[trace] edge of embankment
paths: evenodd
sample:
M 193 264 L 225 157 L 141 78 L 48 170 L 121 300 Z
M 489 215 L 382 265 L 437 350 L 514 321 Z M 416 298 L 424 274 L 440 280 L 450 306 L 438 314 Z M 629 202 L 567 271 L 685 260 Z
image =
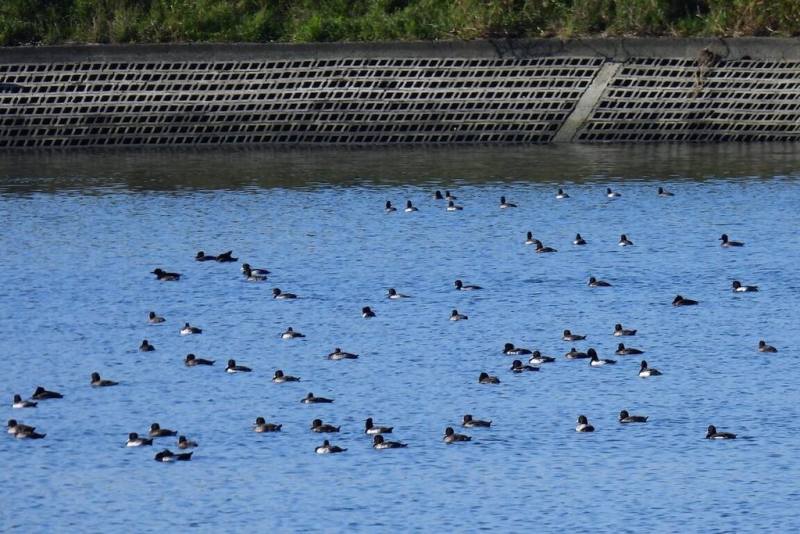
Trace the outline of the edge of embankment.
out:
M 557 57 L 569 56 L 602 57 L 608 60 L 621 62 L 633 57 L 696 58 L 699 51 L 707 48 L 724 60 L 767 59 L 800 60 L 800 38 L 756 37 L 735 38 L 594 38 L 562 40 L 558 39 L 497 39 L 472 41 L 387 42 L 223 44 L 205 43 L 106 45 L 70 45 L 19 47 L 0 47 L 0 63 L 115 61 L 125 62 L 146 61 L 168 57 L 175 61 L 224 61 L 272 58 L 289 60 L 306 59 L 331 59 L 345 57 L 370 58 L 496 58 Z

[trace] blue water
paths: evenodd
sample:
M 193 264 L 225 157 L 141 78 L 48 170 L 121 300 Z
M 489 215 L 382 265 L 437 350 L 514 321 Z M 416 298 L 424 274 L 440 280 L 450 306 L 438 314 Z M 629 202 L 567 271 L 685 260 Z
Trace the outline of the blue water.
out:
M 0 161 L 0 281 L 0 412 L 48 433 L 41 441 L 0 436 L 0 530 L 97 531 L 193 527 L 208 531 L 252 531 L 272 527 L 282 531 L 405 530 L 576 530 L 678 531 L 791 530 L 798 528 L 797 370 L 800 159 L 791 147 L 588 147 L 383 151 L 19 154 Z M 190 463 L 154 463 L 153 453 L 176 442 L 163 437 L 154 448 L 124 448 L 128 432 L 144 434 L 154 421 L 201 443 Z M 501 349 L 506 341 L 559 357 L 536 373 L 514 376 Z M 213 254 L 230 248 L 241 260 L 274 271 L 266 284 L 245 283 L 237 265 L 193 262 L 197 249 Z M 374 451 L 361 429 L 366 416 L 396 428 L 392 437 L 410 444 L 405 450 Z M 11 410 L 12 394 L 30 395 L 38 384 L 66 395 L 32 410 Z M 619 360 L 617 365 L 596 369 L 562 356 L 573 345 Z M 665 375 L 638 379 L 639 357 L 612 355 L 619 341 L 646 351 L 645 358 Z M 431 196 L 435 188 L 454 192 L 465 211 L 450 214 Z M 471 443 L 447 446 L 440 439 L 448 424 L 474 437 Z M 284 425 L 281 434 L 254 434 L 251 428 L 257 415 Z M 528 230 L 559 253 L 539 256 L 523 243 Z M 179 283 L 158 283 L 149 272 L 157 266 L 185 274 Z M 188 352 L 218 360 L 212 368 L 186 368 L 181 361 Z M 708 424 L 740 435 L 734 442 L 703 440 Z M 646 425 L 622 426 L 616 421 L 620 409 L 651 417 Z M 490 430 L 458 427 L 464 413 L 494 421 Z M 331 437 L 308 431 L 314 417 L 343 427 Z M 336 346 L 361 355 L 357 361 L 328 361 L 323 357 Z M 228 375 L 222 371 L 228 357 L 255 369 L 250 375 Z M 326 437 L 349 451 L 321 457 L 313 450 Z M 89 388 L 91 371 L 122 383 L 115 388 Z M 336 399 L 331 405 L 302 405 L 299 401 L 308 391 Z M 408 198 L 420 212 L 384 214 L 386 199 L 401 207 Z M 576 416 L 585 413 L 598 431 L 579 435 L 574 429 Z M 303 377 L 299 384 L 271 384 L 275 369 Z M 732 294 L 732 279 L 760 286 L 759 294 Z M 672 308 L 676 293 L 702 301 L 696 308 Z M 747 245 L 725 251 L 716 239 L 724 232 Z M 611 336 L 617 321 L 640 332 L 631 339 Z M 451 285 L 458 277 L 485 290 L 459 294 Z M 271 287 L 299 294 L 297 302 L 274 301 Z M 200 336 L 179 336 L 178 329 L 186 321 L 205 329 Z M 564 328 L 589 336 L 584 343 L 559 340 Z M 612 282 L 613 288 L 588 289 L 590 274 Z M 279 339 L 287 325 L 306 334 L 305 340 Z M 500 377 L 497 386 L 476 383 L 481 370 Z M 778 348 L 778 355 L 755 351 L 761 337 Z M 391 302 L 384 297 L 390 286 L 413 298 Z M 168 318 L 162 326 L 146 324 L 150 309 Z M 468 321 L 447 321 L 453 307 L 470 316 Z M 154 353 L 136 351 L 144 337 L 157 347 Z M 590 242 L 585 248 L 570 245 L 576 231 Z M 561 202 L 553 198 L 559 184 L 573 197 Z M 636 245 L 617 247 L 619 233 L 627 233 Z M 672 199 L 655 196 L 658 184 L 676 193 Z M 603 196 L 607 185 L 623 194 L 613 202 Z M 500 194 L 520 208 L 499 210 Z M 367 304 L 378 314 L 369 321 L 359 315 Z

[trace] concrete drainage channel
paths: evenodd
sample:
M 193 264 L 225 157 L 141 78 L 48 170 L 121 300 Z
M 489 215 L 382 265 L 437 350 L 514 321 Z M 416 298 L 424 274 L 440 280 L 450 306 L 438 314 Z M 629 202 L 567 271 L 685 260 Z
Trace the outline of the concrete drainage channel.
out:
M 747 38 L 727 40 L 616 39 L 453 42 L 440 43 L 72 46 L 0 49 L 0 149 L 54 147 L 217 145 L 226 144 L 315 145 L 654 142 L 793 141 L 800 135 L 800 42 L 793 39 Z

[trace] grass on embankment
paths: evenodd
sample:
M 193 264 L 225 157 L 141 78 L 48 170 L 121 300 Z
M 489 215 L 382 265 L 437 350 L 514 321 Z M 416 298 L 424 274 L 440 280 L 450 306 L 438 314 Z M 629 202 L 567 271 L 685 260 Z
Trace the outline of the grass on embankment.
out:
M 245 42 L 291 42 L 472 39 L 506 37 L 570 37 L 590 35 L 637 36 L 683 36 L 800 35 L 800 0 L 383 0 L 0 0 L 0 45 L 80 43 Z

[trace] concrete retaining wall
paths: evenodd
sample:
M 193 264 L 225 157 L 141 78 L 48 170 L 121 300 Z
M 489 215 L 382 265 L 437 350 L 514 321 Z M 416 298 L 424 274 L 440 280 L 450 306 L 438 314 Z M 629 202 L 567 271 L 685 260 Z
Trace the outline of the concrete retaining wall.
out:
M 800 134 L 800 42 L 796 40 L 747 38 L 730 40 L 617 39 L 295 45 L 163 45 L 0 48 L 0 148 L 105 146 L 109 145 L 322 144 L 626 142 L 795 140 Z

